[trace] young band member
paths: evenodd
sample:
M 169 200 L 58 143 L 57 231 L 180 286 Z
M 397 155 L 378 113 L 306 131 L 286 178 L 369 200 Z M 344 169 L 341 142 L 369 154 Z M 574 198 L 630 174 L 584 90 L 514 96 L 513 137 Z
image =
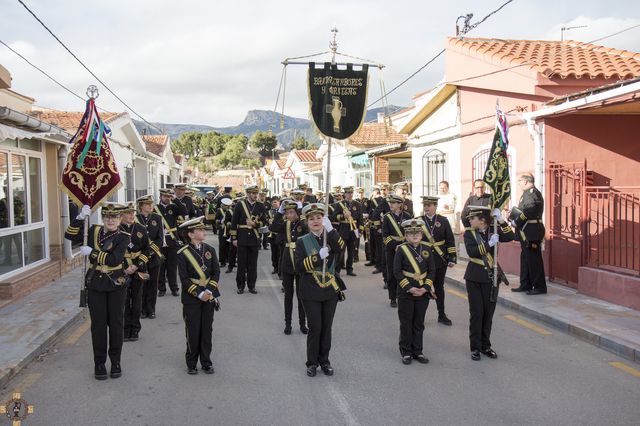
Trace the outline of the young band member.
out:
M 403 364 L 408 365 L 414 359 L 423 364 L 430 362 L 423 353 L 423 337 L 425 316 L 430 298 L 435 298 L 433 283 L 436 269 L 434 259 L 428 244 L 422 240 L 424 222 L 420 219 L 404 220 L 401 225 L 404 230 L 407 241 L 398 246 L 394 257 L 393 272 L 399 286 L 397 294 L 398 302 L 398 315 L 400 322 L 400 333 L 399 346 Z
M 479 206 L 468 206 L 468 220 L 470 227 L 465 230 L 464 239 L 466 250 L 470 258 L 464 277 L 466 285 L 470 310 L 470 341 L 471 359 L 479 362 L 481 352 L 490 358 L 497 358 L 496 352 L 492 349 L 490 339 L 492 320 L 497 300 L 497 287 L 493 287 L 493 265 L 496 246 L 498 242 L 506 242 L 514 240 L 514 232 L 504 220 L 499 209 L 494 209 L 492 213 L 489 207 Z M 498 234 L 492 234 L 491 215 L 499 222 Z
M 88 291 L 88 304 L 91 321 L 91 332 L 95 366 L 94 375 L 97 380 L 108 379 L 105 364 L 108 353 L 111 363 L 110 377 L 119 378 L 122 373 L 120 361 L 123 341 L 124 319 L 125 280 L 123 268 L 124 257 L 130 240 L 129 235 L 119 229 L 123 206 L 115 203 L 106 203 L 100 208 L 104 225 L 94 224 L 89 228 L 87 246 L 81 246 L 82 255 L 88 255 L 90 266 L 85 277 L 85 284 Z M 91 213 L 90 207 L 86 205 L 66 229 L 65 238 L 75 243 L 83 242 L 83 222 Z
M 137 199 L 139 210 L 135 220 L 146 228 L 149 239 L 150 255 L 147 267 L 149 275 L 149 279 L 143 282 L 141 313 L 141 318 L 155 319 L 156 315 L 156 304 L 158 289 L 158 284 L 161 266 L 164 260 L 164 256 L 162 253 L 162 247 L 164 244 L 164 235 L 162 217 L 153 211 L 154 207 L 152 195 L 147 195 Z
M 337 302 L 344 299 L 345 284 L 335 275 L 335 262 L 340 251 L 344 249 L 345 243 L 333 227 L 328 217 L 325 217 L 324 204 L 313 203 L 304 207 L 302 213 L 306 217 L 309 233 L 300 238 L 296 241 L 295 262 L 295 270 L 301 277 L 300 294 L 308 321 L 309 331 L 307 338 L 307 376 L 315 377 L 319 365 L 326 376 L 332 376 L 334 372 L 329 360 L 329 354 L 331 347 L 331 330 Z M 323 231 L 327 232 L 326 241 L 328 246 L 324 247 Z M 325 273 L 323 277 L 323 265 Z
M 390 306 L 394 308 L 397 307 L 397 282 L 393 272 L 394 259 L 396 251 L 396 247 L 403 242 L 405 238 L 401 225 L 402 222 L 413 217 L 403 209 L 404 198 L 396 195 L 390 195 L 387 199 L 390 211 L 383 216 L 382 229 L 382 236 L 385 249 L 387 273 L 385 277 L 390 301 Z
M 213 247 L 205 243 L 205 231 L 204 216 L 183 222 L 179 228 L 183 237 L 188 243 L 178 250 L 178 269 L 182 290 L 181 300 L 183 305 L 183 317 L 185 324 L 187 347 L 185 355 L 188 373 L 193 375 L 198 373 L 197 364 L 199 358 L 203 372 L 207 374 L 213 374 L 214 370 L 210 356 L 212 348 L 212 326 L 214 314 L 214 310 L 218 310 L 220 305 L 217 299 L 220 295 L 218 284 L 220 269 L 216 253 Z

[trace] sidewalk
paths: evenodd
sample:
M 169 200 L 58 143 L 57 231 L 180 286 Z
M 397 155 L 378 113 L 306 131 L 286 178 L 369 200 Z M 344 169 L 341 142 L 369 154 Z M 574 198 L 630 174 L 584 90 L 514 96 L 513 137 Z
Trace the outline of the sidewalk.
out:
M 0 362 L 0 388 L 4 387 L 10 379 L 48 347 L 54 339 L 81 319 L 84 309 L 79 308 L 79 301 L 80 281 L 82 277 L 82 268 L 77 268 L 59 279 L 14 302 L 3 305 L 0 309 Z
M 640 312 L 632 309 L 606 302 L 602 300 L 579 294 L 576 290 L 556 284 L 548 283 L 548 294 L 529 296 L 523 293 L 515 293 L 501 284 L 498 302 L 529 317 L 586 341 L 624 358 L 640 363 Z M 446 282 L 465 290 L 464 275 L 467 262 L 461 259 L 455 267 L 448 270 Z M 507 273 L 511 288 L 519 287 L 519 277 Z

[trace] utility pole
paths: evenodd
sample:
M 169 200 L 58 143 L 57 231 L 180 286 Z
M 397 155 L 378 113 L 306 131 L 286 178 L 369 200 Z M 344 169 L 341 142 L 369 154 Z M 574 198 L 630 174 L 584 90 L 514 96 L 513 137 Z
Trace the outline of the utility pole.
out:
M 581 28 L 586 28 L 589 26 L 585 25 L 581 25 L 583 26 L 578 26 L 564 27 L 564 25 L 561 29 L 561 42 L 565 41 L 564 40 L 564 32 L 568 31 L 569 30 Z

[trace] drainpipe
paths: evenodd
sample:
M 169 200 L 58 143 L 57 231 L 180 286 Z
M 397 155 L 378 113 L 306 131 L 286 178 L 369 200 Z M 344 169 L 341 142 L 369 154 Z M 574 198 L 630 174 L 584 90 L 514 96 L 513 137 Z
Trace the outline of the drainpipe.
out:
M 42 121 L 27 114 L 17 111 L 16 111 L 4 106 L 0 106 L 0 119 L 5 119 L 13 122 L 22 127 L 27 127 L 36 131 L 47 132 L 53 132 L 63 134 L 63 130 L 57 127 Z
M 545 162 L 544 151 L 545 147 L 544 134 L 544 123 L 537 124 L 534 118 L 527 117 L 526 119 L 527 127 L 531 135 L 534 142 L 535 167 L 534 174 L 537 185 L 542 194 L 544 194 L 546 185 L 545 178 Z
M 65 191 L 59 191 L 61 212 L 60 216 L 63 230 L 66 230 L 69 224 L 70 224 L 68 196 Z M 66 165 L 66 161 L 68 152 L 68 146 L 60 146 L 58 150 L 58 170 L 63 171 Z M 71 243 L 72 242 L 63 237 L 63 251 L 64 259 L 68 260 L 72 258 L 72 247 Z

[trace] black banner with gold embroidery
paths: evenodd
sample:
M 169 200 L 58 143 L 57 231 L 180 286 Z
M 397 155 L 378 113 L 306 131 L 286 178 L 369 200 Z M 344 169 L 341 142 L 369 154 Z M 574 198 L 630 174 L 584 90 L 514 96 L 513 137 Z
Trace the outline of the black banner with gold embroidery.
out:
M 496 129 L 494 134 L 493 141 L 484 175 L 483 180 L 492 190 L 492 198 L 493 204 L 492 208 L 502 209 L 508 202 L 510 198 L 511 192 L 509 172 L 509 160 L 507 152 L 508 146 L 508 129 L 507 120 L 505 114 L 498 109 L 497 116 Z
M 366 109 L 368 74 L 368 64 L 362 64 L 362 70 L 358 71 L 353 69 L 353 64 L 347 64 L 347 68 L 343 70 L 328 62 L 324 63 L 324 67 L 316 69 L 315 63 L 309 62 L 308 78 L 309 100 L 312 119 L 319 132 L 328 137 L 339 139 L 347 139 L 359 130 L 364 119 Z

